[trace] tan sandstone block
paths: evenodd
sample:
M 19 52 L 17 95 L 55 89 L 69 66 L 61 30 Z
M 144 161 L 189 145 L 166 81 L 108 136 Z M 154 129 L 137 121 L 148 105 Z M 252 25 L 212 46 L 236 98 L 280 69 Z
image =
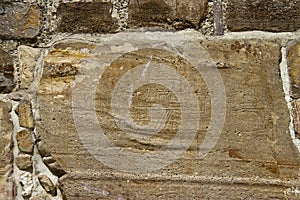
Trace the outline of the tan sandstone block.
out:
M 170 25 L 177 29 L 191 28 L 195 28 L 199 25 L 200 20 L 204 18 L 207 11 L 208 4 L 208 0 L 183 0 L 179 1 L 173 0 L 143 0 L 141 1 L 137 0 L 133 0 L 129 2 L 128 11 L 128 26 L 132 28 L 133 27 L 153 27 L 157 26 L 166 28 Z
M 37 134 L 42 142 L 42 148 L 47 155 L 43 161 L 58 164 L 68 174 L 62 178 L 63 191 L 68 199 L 124 198 L 122 199 L 193 198 L 231 199 L 252 197 L 256 199 L 284 198 L 286 193 L 299 185 L 299 154 L 289 134 L 289 114 L 284 97 L 279 71 L 280 47 L 277 43 L 259 40 L 199 39 L 197 35 L 190 32 L 172 33 L 154 33 L 122 33 L 104 36 L 96 42 L 84 42 L 84 38 L 75 40 L 67 38 L 53 45 L 48 54 L 44 59 L 44 73 L 40 83 L 38 98 L 40 105 L 41 121 L 37 123 Z M 222 128 L 222 119 L 226 120 Z
M 32 110 L 32 106 L 30 102 L 31 101 L 26 100 L 22 100 L 24 101 L 21 101 L 16 110 L 17 113 L 19 117 L 19 121 L 20 125 L 21 126 L 25 128 L 32 129 L 34 128 L 34 122 Z
M 18 47 L 18 49 L 19 57 L 21 69 L 21 83 L 20 87 L 23 89 L 28 89 L 33 81 L 34 79 L 35 67 L 41 50 L 34 48 L 23 45 L 22 45 Z

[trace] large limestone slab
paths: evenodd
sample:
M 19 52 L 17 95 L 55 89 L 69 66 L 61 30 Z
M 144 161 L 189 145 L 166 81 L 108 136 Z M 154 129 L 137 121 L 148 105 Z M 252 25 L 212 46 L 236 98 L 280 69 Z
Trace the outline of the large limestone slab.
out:
M 195 32 L 165 33 L 156 32 L 148 33 L 135 33 L 131 32 L 104 36 L 100 38 L 81 38 L 66 38 L 54 44 L 44 59 L 44 68 L 38 95 L 41 119 L 37 124 L 37 136 L 41 141 L 38 145 L 45 156 L 67 173 L 61 180 L 65 194 L 68 199 L 77 199 L 118 198 L 129 199 L 204 198 L 225 199 L 249 198 L 260 199 L 283 198 L 287 195 L 294 195 L 294 190 L 299 184 L 299 153 L 296 149 L 289 134 L 289 115 L 279 74 L 280 46 L 274 42 L 258 40 L 216 39 L 212 40 L 202 39 Z

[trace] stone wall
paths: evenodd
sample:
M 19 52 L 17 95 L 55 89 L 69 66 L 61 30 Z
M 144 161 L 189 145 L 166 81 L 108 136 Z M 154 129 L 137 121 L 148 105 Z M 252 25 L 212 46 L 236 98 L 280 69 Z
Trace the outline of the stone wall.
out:
M 300 17 L 300 0 L 179 0 L 1 0 L 0 5 L 0 145 L 0 199 L 36 200 L 87 199 L 297 199 L 300 195 Z

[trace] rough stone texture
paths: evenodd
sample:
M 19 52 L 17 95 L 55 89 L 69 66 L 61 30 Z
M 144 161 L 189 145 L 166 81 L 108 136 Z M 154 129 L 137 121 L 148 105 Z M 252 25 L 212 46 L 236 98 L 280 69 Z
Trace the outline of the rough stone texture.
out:
M 28 89 L 34 79 L 34 75 L 36 63 L 40 53 L 40 50 L 38 49 L 22 45 L 18 47 L 19 58 L 20 64 L 21 70 L 20 68 L 21 74 L 21 81 L 20 88 L 23 89 Z
M 11 179 L 12 173 L 12 150 L 11 152 L 12 146 L 12 142 L 11 144 L 12 136 L 12 123 L 10 120 L 10 116 L 9 112 L 10 112 L 12 108 L 10 104 L 2 101 L 0 101 L 0 191 L 1 191 L 0 195 L 0 199 L 8 199 L 12 198 L 13 194 L 12 193 L 13 189 L 12 184 L 12 177 Z
M 180 1 L 172 0 L 145 0 L 141 1 L 137 0 L 132 0 L 129 2 L 128 13 L 128 26 L 132 28 L 138 27 L 151 26 L 157 26 L 167 28 L 168 24 L 172 26 L 177 29 L 192 28 L 196 28 L 199 24 L 201 19 L 203 19 L 207 11 L 208 0 L 184 0 Z
M 45 141 L 40 141 L 37 143 L 37 147 L 40 155 L 43 157 L 51 156 L 51 155 L 48 150 L 43 147 L 45 147 L 44 142 Z
M 53 183 L 50 178 L 45 175 L 42 174 L 38 176 L 39 181 L 40 183 L 47 193 L 49 193 L 53 196 L 56 196 L 57 194 L 56 188 L 54 184 Z
M 295 134 L 298 139 L 300 139 L 300 100 L 296 101 L 293 101 L 292 104 L 292 113 L 294 126 Z
M 25 154 L 22 154 L 18 155 L 15 159 L 16 166 L 21 170 L 30 171 L 32 171 L 32 156 L 30 155 Z
M 59 19 L 58 31 L 62 32 L 81 33 L 103 33 L 114 32 L 118 29 L 116 19 L 112 18 L 112 9 L 113 5 L 109 2 L 76 2 L 74 3 L 61 3 L 58 8 L 57 11 Z
M 296 99 L 300 98 L 300 42 L 296 42 L 296 43 L 292 45 L 287 48 L 287 52 L 288 66 L 291 83 L 291 96 Z
M 263 1 L 247 0 L 228 0 L 227 19 L 227 25 L 229 30 L 232 31 L 260 30 L 269 31 L 281 32 L 288 31 L 294 31 L 300 28 L 300 0 L 267 0 Z
M 31 196 L 33 187 L 33 178 L 31 173 L 29 172 L 27 172 L 23 171 L 20 175 L 20 182 L 22 186 L 22 193 L 21 193 L 23 197 L 27 199 Z
M 39 34 L 41 21 L 41 13 L 37 5 L 32 4 L 32 5 L 28 4 L 18 3 L 0 3 L 0 37 L 9 38 L 35 38 Z
M 52 158 L 44 159 L 44 162 L 56 161 L 68 175 L 61 182 L 67 199 L 92 199 L 101 198 L 114 199 L 118 198 L 129 199 L 172 199 L 176 198 L 195 199 L 243 199 L 247 198 L 260 199 L 285 199 L 285 192 L 299 186 L 299 153 L 292 142 L 289 132 L 289 114 L 284 97 L 279 71 L 280 47 L 277 43 L 261 40 L 201 39 L 186 33 L 122 33 L 102 38 L 103 43 L 84 43 L 84 39 L 80 40 L 63 40 L 54 45 L 44 60 L 44 73 L 40 82 L 38 98 L 39 99 L 41 120 L 37 124 L 37 134 Z M 198 132 L 189 149 L 178 160 L 162 169 L 147 173 L 126 173 L 117 171 L 104 165 L 88 152 L 83 142 L 90 137 L 88 129 L 83 133 L 77 133 L 78 129 L 74 122 L 74 105 L 72 105 L 72 97 L 75 88 L 80 86 L 79 80 L 94 80 L 83 71 L 89 69 L 100 78 L 95 95 L 95 112 L 100 125 L 103 129 L 107 138 L 126 151 L 141 153 L 158 150 L 173 137 L 178 127 L 180 112 L 178 100 L 171 91 L 161 85 L 149 84 L 132 92 L 132 100 L 129 105 L 132 118 L 142 125 L 150 123 L 148 108 L 155 103 L 160 103 L 172 111 L 164 128 L 159 134 L 146 141 L 133 138 L 123 133 L 116 123 L 110 107 L 114 87 L 124 74 L 136 66 L 148 66 L 150 71 L 154 63 L 164 63 L 183 75 L 193 87 L 201 108 Z M 207 52 L 206 56 L 196 58 L 204 61 L 211 57 L 218 67 L 224 82 L 227 98 L 227 108 L 225 125 L 216 145 L 205 157 L 199 159 L 199 147 L 209 127 L 211 107 L 209 92 L 204 81 L 189 62 L 176 53 L 156 48 L 173 38 L 179 43 L 184 34 L 194 45 L 200 43 Z M 176 50 L 183 53 L 194 50 L 186 43 L 182 42 L 183 47 Z M 88 108 L 83 106 L 81 116 L 83 121 Z M 131 53 L 119 55 L 124 49 Z M 101 75 L 97 74 L 100 67 L 104 68 Z M 110 64 L 106 61 L 111 58 L 116 59 Z M 149 40 L 153 48 L 146 48 Z M 54 68 L 66 70 L 62 74 Z M 87 98 L 84 90 L 82 91 L 82 98 Z M 126 163 L 128 157 L 120 158 Z M 87 91 L 92 85 L 85 85 Z M 84 135 L 80 139 L 79 134 Z
M 61 165 L 54 159 L 50 156 L 51 157 L 45 157 L 44 156 L 43 161 L 52 173 L 57 176 L 60 177 L 66 174 L 66 173 L 63 169 Z
M 19 150 L 24 153 L 32 154 L 33 152 L 33 140 L 32 135 L 30 131 L 26 129 L 24 129 L 22 130 L 17 132 L 16 137 L 17 142 Z
M 12 57 L 6 52 L 0 48 L 0 93 L 8 93 L 12 91 L 14 87 L 14 66 Z
M 30 101 L 24 100 L 22 101 L 21 101 L 16 110 L 17 113 L 19 117 L 19 121 L 20 125 L 21 126 L 25 128 L 32 129 L 34 128 L 34 121 L 33 117 L 32 108 Z

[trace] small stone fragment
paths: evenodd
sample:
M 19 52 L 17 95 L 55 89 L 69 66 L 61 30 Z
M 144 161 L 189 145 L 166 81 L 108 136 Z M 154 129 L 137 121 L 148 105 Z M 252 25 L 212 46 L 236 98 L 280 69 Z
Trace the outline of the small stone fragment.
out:
M 34 72 L 37 60 L 39 56 L 40 52 L 40 49 L 30 47 L 22 45 L 18 47 L 18 49 L 19 57 L 21 69 L 21 83 L 20 88 L 24 89 L 28 89 L 32 82 L 34 78 Z
M 32 156 L 25 154 L 20 154 L 22 155 L 18 155 L 15 159 L 15 162 L 17 166 L 20 170 L 28 171 L 32 171 Z
M 32 135 L 30 131 L 26 129 L 24 129 L 16 133 L 16 139 L 18 144 L 19 150 L 24 153 L 27 153 L 32 154 L 33 152 L 33 142 Z
M 32 107 L 30 102 L 26 100 L 22 101 L 21 101 L 16 111 L 19 116 L 20 127 L 21 126 L 29 129 L 33 129 L 34 127 L 34 122 L 33 118 Z
M 56 188 L 55 186 L 49 177 L 45 175 L 42 174 L 38 176 L 39 181 L 40 183 L 47 193 L 49 193 L 53 196 L 56 196 L 57 194 Z
M 13 76 L 14 70 L 14 66 L 12 57 L 8 53 L 1 49 L 0 50 L 0 93 L 8 93 L 12 91 L 15 85 L 14 82 L 14 74 Z M 1 25 L 1 21 L 0 23 Z
M 53 157 L 49 156 L 50 157 L 45 157 L 43 158 L 43 162 L 47 165 L 48 165 L 55 162 L 55 158 L 54 160 Z
M 33 187 L 33 183 L 32 174 L 28 172 L 22 172 L 20 176 L 20 183 L 22 187 L 22 196 L 25 198 L 29 198 L 31 196 Z
M 46 150 L 44 141 L 40 141 L 37 145 L 38 150 L 41 156 L 43 157 L 47 157 L 51 155 L 47 149 Z
M 47 156 L 49 157 L 43 157 L 43 161 L 52 173 L 57 176 L 60 177 L 66 174 L 66 173 L 61 166 L 52 156 Z
M 50 162 L 49 159 L 47 164 L 47 160 L 45 163 L 46 165 L 53 174 L 59 177 L 60 177 L 66 174 L 66 173 L 58 162 L 57 164 L 57 161 L 53 162 Z

